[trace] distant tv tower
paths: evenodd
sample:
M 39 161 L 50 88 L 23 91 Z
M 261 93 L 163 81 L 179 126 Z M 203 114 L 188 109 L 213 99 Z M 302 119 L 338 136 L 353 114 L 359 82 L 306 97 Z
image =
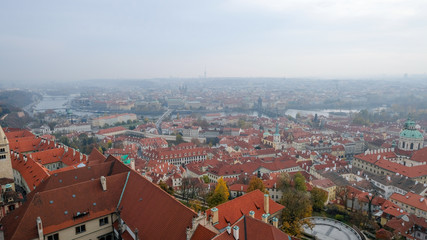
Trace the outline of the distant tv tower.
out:
M 205 66 L 204 75 L 204 79 L 208 78 L 207 77 L 206 68 Z

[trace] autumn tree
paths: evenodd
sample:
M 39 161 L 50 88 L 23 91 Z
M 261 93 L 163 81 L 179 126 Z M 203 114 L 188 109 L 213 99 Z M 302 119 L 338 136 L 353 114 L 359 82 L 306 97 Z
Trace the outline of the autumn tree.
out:
M 307 218 L 311 216 L 312 212 L 312 208 L 309 196 L 306 192 L 298 191 L 292 188 L 291 190 L 284 192 L 281 204 L 285 206 L 285 208 L 282 212 L 282 218 L 283 222 L 282 229 L 285 232 L 293 236 L 300 236 L 302 232 L 302 226 L 306 224 L 310 226 L 310 222 Z
M 168 186 L 165 182 L 161 181 L 160 181 L 158 185 L 165 191 L 171 195 L 175 194 L 174 193 L 174 192 L 173 188 Z
M 268 192 L 265 188 L 263 181 L 259 178 L 255 176 L 253 176 L 249 182 L 249 185 L 247 191 L 248 192 L 254 191 L 254 190 L 258 189 L 263 192 L 266 193 Z
M 222 177 L 218 179 L 218 183 L 216 185 L 215 189 L 212 194 L 208 197 L 207 202 L 210 207 L 216 206 L 227 201 L 229 197 L 229 191 L 225 181 L 224 181 Z
M 327 192 L 319 188 L 315 187 L 314 187 L 310 193 L 311 193 L 311 197 L 310 198 L 313 210 L 318 212 L 322 210 L 327 200 L 328 196 Z

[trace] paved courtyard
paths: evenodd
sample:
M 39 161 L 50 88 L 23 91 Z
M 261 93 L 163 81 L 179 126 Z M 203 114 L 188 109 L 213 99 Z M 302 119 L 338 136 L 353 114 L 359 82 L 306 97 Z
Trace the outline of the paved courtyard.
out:
M 355 230 L 347 225 L 333 219 L 317 217 L 310 218 L 310 219 L 314 226 L 311 230 L 308 226 L 304 226 L 304 232 L 315 236 L 319 239 L 326 240 L 357 240 L 362 239 Z

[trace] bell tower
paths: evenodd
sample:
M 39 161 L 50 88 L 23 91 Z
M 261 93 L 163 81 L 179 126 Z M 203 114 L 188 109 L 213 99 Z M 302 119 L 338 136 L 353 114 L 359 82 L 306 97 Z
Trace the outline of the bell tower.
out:
M 9 143 L 7 138 L 1 126 L 0 127 L 0 178 L 14 179 L 10 155 L 9 147 Z

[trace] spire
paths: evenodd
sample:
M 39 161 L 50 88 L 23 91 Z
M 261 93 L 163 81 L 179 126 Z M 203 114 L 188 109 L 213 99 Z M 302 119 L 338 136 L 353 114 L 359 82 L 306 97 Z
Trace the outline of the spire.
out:
M 276 129 L 275 134 L 279 134 L 279 126 L 277 121 L 276 123 Z

